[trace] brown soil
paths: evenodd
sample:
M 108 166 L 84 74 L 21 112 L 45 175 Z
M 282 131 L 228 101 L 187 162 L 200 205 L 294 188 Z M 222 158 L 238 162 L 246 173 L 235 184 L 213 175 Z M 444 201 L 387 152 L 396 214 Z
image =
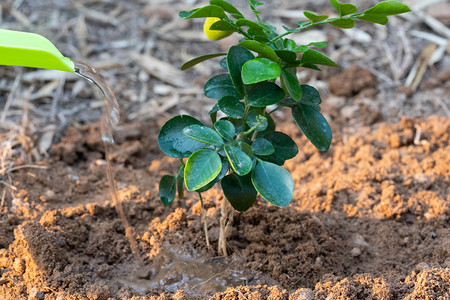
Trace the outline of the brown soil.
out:
M 431 117 L 428 121 L 404 119 L 398 124 L 361 129 L 360 133 L 345 139 L 337 138 L 328 152 L 319 154 L 291 123 L 283 123 L 282 129 L 294 137 L 302 151 L 284 166 L 292 173 L 296 187 L 293 203 L 282 209 L 272 206 L 261 200 L 247 212 L 234 215 L 234 226 L 229 240 L 230 258 L 217 257 L 206 247 L 197 197 L 192 193 L 165 209 L 158 200 L 157 186 L 160 175 L 175 172 L 176 161 L 162 156 L 156 145 L 156 123 L 126 124 L 119 134 L 113 153 L 120 197 L 136 234 L 145 266 L 138 266 L 131 252 L 122 224 L 109 200 L 101 145 L 98 141 L 98 127 L 71 128 L 59 144 L 53 146 L 51 158 L 46 162 L 47 170 L 22 169 L 14 173 L 14 183 L 19 191 L 4 204 L 1 223 L 0 258 L 1 276 L 0 294 L 3 299 L 116 299 L 124 298 L 145 299 L 203 299 L 211 295 L 214 299 L 314 299 L 378 299 L 450 299 L 450 145 L 450 119 Z M 221 194 L 218 189 L 212 189 L 205 195 L 211 243 L 217 247 Z

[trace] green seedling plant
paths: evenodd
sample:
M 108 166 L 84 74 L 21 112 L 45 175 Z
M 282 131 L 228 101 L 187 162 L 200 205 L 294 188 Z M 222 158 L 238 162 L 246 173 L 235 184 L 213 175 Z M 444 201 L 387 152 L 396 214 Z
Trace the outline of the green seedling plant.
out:
M 327 46 L 326 40 L 300 45 L 286 36 L 318 25 L 327 24 L 342 28 L 351 28 L 355 26 L 355 19 L 384 25 L 388 23 L 388 16 L 409 12 L 409 7 L 401 2 L 392 0 L 383 1 L 362 12 L 353 4 L 341 3 L 337 0 L 330 0 L 331 5 L 337 12 L 338 17 L 331 18 L 327 15 L 304 11 L 305 20 L 298 21 L 296 29 L 283 26 L 283 33 L 277 33 L 277 28 L 267 22 L 263 22 L 258 9 L 263 3 L 252 0 L 247 0 L 256 20 L 248 19 L 233 5 L 223 0 L 210 0 L 210 4 L 190 11 L 179 12 L 181 19 L 206 18 L 205 32 L 212 40 L 227 36 L 231 32 L 243 35 L 238 44 L 230 47 L 227 53 L 218 53 L 203 55 L 185 63 L 180 69 L 184 70 L 208 59 L 224 56 L 220 63 L 224 73 L 211 78 L 204 86 L 205 96 L 218 101 L 209 112 L 212 125 L 206 125 L 193 117 L 186 115 L 176 116 L 165 123 L 161 129 L 158 139 L 159 146 L 166 155 L 179 159 L 180 165 L 176 176 L 166 175 L 160 180 L 159 191 L 161 202 L 167 206 L 173 202 L 177 194 L 182 199 L 184 187 L 199 194 L 205 224 L 206 242 L 210 247 L 201 194 L 220 182 L 225 198 L 222 204 L 222 215 L 218 254 L 227 255 L 225 235 L 232 210 L 226 210 L 229 204 L 237 211 L 244 212 L 254 204 L 258 194 L 275 206 L 286 207 L 293 199 L 294 183 L 290 173 L 282 167 L 286 161 L 296 156 L 298 148 L 295 142 L 286 134 L 277 130 L 271 114 L 282 106 L 290 109 L 293 119 L 308 140 L 320 151 L 327 151 L 332 140 L 332 133 L 326 120 L 320 111 L 321 98 L 319 92 L 312 86 L 300 83 L 297 77 L 297 68 L 306 68 L 320 71 L 320 66 L 338 67 L 337 63 L 318 50 Z M 225 116 L 218 120 L 218 111 Z

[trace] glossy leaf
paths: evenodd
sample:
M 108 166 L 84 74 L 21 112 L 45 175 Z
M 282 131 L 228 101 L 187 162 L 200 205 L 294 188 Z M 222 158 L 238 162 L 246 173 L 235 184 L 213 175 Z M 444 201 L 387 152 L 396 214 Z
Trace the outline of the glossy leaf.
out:
M 364 11 L 364 15 L 380 15 L 384 16 L 400 14 L 408 12 L 412 11 L 411 10 L 407 5 L 399 1 L 391 0 L 387 0 L 389 1 L 384 1 L 380 2 L 373 7 L 368 9 L 369 10 Z
M 354 13 L 357 11 L 357 7 L 355 5 L 347 3 L 346 4 L 342 4 L 337 0 L 330 0 L 330 2 L 339 14 L 341 17 L 346 15 Z
M 325 20 L 329 18 L 328 17 L 327 15 L 317 15 L 309 11 L 305 11 L 302 13 L 306 16 L 305 17 L 309 19 L 314 23 L 320 22 Z
M 188 159 L 186 163 L 184 176 L 185 178 L 185 185 L 189 191 L 194 191 L 199 189 L 203 187 L 212 181 L 220 172 L 222 168 L 222 163 L 220 157 L 218 153 L 210 149 L 202 149 L 193 153 Z
M 296 52 L 288 50 L 275 50 L 275 52 L 279 58 L 286 62 L 290 64 L 295 64 L 297 59 L 297 55 Z
M 245 87 L 242 78 L 241 73 L 243 65 L 248 61 L 253 60 L 255 57 L 251 52 L 243 47 L 239 46 L 232 46 L 229 50 L 227 56 L 227 62 L 228 68 L 233 85 L 240 95 L 245 96 Z
M 314 87 L 307 85 L 301 85 L 302 89 L 302 96 L 299 102 L 303 104 L 308 105 L 314 108 L 316 111 L 320 111 L 320 105 L 322 101 L 319 93 Z
M 261 43 L 257 41 L 251 40 L 245 40 L 241 42 L 238 45 L 243 47 L 247 49 L 258 53 L 262 57 L 264 57 L 272 60 L 276 62 L 278 58 L 277 55 L 273 49 L 267 45 Z
M 240 134 L 243 130 L 244 124 L 244 120 L 242 118 L 238 119 L 234 118 L 229 118 L 228 120 L 234 125 L 235 129 L 235 133 L 236 135 Z
M 233 124 L 230 121 L 226 120 L 218 120 L 214 125 L 214 127 L 217 132 L 222 138 L 226 140 L 231 141 L 234 139 L 235 133 L 235 128 Z
M 226 115 L 236 119 L 240 119 L 244 117 L 245 113 L 245 109 L 243 104 L 239 100 L 234 97 L 228 96 L 226 96 L 222 98 L 217 103 L 220 110 L 226 114 Z
M 309 46 L 313 46 L 319 48 L 323 48 L 327 46 L 328 44 L 328 42 L 327 41 L 323 41 L 321 42 L 312 42 L 307 45 Z
M 226 53 L 217 53 L 215 54 L 210 54 L 201 56 L 193 59 L 187 62 L 181 66 L 181 70 L 185 70 L 190 68 L 206 60 L 221 56 L 226 55 Z
M 283 40 L 283 48 L 287 50 L 292 50 L 296 48 L 297 46 L 295 41 L 291 39 L 286 38 L 286 39 Z
M 235 23 L 237 26 L 242 27 L 244 26 L 250 28 L 255 31 L 259 32 L 263 32 L 267 29 L 266 28 L 259 24 L 253 21 L 243 18 L 242 19 L 238 19 Z
M 244 84 L 252 84 L 272 79 L 275 79 L 279 77 L 281 73 L 281 69 L 279 65 L 273 61 L 269 59 L 265 58 L 256 58 L 245 63 L 242 68 L 242 80 Z
M 203 125 L 201 122 L 194 118 L 186 115 L 181 115 L 173 118 L 166 122 L 161 129 L 158 138 L 158 143 L 161 150 L 167 155 L 171 157 L 178 158 L 185 158 L 190 156 L 194 152 L 206 146 L 204 144 L 194 140 L 184 135 L 182 132 L 185 127 L 196 124 L 197 125 Z
M 255 155 L 265 155 L 265 156 L 273 154 L 275 151 L 275 149 L 273 145 L 267 139 L 261 138 L 257 138 L 252 144 L 252 150 Z
M 235 88 L 229 75 L 227 74 L 222 74 L 213 77 L 205 84 L 204 89 L 205 96 L 214 99 L 218 100 L 226 96 L 231 96 L 235 98 L 242 98 L 238 92 Z
M 215 5 L 222 7 L 225 11 L 229 13 L 234 17 L 235 17 L 236 19 L 243 18 L 243 16 L 241 12 L 238 9 L 228 2 L 223 0 L 210 0 L 210 4 Z
M 321 70 L 317 65 L 310 63 L 305 63 L 301 65 L 303 68 L 307 68 L 319 71 L 321 71 Z
M 249 127 L 251 128 L 255 126 L 259 123 L 260 123 L 256 128 L 255 130 L 258 131 L 262 131 L 266 129 L 268 125 L 268 123 L 267 119 L 264 115 L 259 113 L 254 110 L 252 110 L 248 112 L 247 116 L 246 121 Z
M 233 26 L 227 22 L 225 21 L 216 21 L 218 22 L 214 22 L 209 28 L 209 30 L 229 31 L 233 32 L 237 32 L 237 29 Z
M 302 98 L 302 88 L 300 84 L 299 83 L 296 73 L 296 68 L 283 68 L 282 71 L 281 76 L 282 82 L 286 88 L 289 94 L 293 100 L 298 101 Z
M 340 19 L 342 20 L 338 20 L 331 22 L 330 23 L 330 24 L 337 27 L 346 29 L 353 28 L 355 26 L 355 22 L 354 19 Z
M 251 174 L 251 177 L 253 185 L 259 194 L 266 200 L 274 205 L 281 207 L 287 206 L 292 200 L 294 188 L 294 182 L 289 172 L 283 168 L 273 163 L 263 161 L 259 161 L 256 165 Z
M 185 127 L 183 130 L 183 134 L 184 134 L 189 137 L 200 142 L 220 147 L 224 145 L 223 140 L 221 136 L 214 130 L 206 126 L 200 125 L 190 125 L 192 126 Z
M 312 64 L 318 64 L 322 65 L 335 67 L 339 67 L 339 65 L 337 64 L 328 57 L 322 53 L 316 50 L 310 49 L 306 51 L 305 51 L 303 55 L 302 54 L 301 63 L 303 64 L 307 63 Z
M 164 175 L 161 179 L 161 180 L 159 184 L 159 193 L 160 199 L 164 206 L 168 206 L 172 204 L 175 198 L 176 192 L 176 185 L 177 181 L 175 176 L 168 175 Z
M 300 27 L 304 27 L 302 26 L 312 23 L 309 21 L 298 21 L 297 23 Z
M 250 157 L 244 152 L 240 149 L 236 147 L 230 145 L 226 145 L 224 149 L 229 162 L 231 166 L 236 173 L 241 176 L 248 174 L 251 171 L 252 167 L 252 161 Z
M 179 13 L 179 17 L 183 19 L 200 18 L 212 17 L 216 17 L 221 19 L 225 17 L 225 14 L 224 9 L 219 6 L 215 5 L 207 5 L 207 6 L 189 11 L 182 11 Z
M 223 178 L 221 182 L 221 186 L 225 196 L 228 200 L 234 209 L 238 211 L 243 212 L 249 209 L 253 205 L 256 200 L 257 192 L 254 187 L 252 183 L 250 175 L 243 176 L 239 176 L 235 174 L 229 174 Z
M 292 158 L 296 156 L 298 152 L 298 148 L 295 142 L 287 135 L 281 132 L 274 131 L 264 135 L 264 139 L 268 140 L 274 147 L 275 151 L 271 154 L 266 156 L 259 156 L 264 160 L 272 162 L 279 165 L 283 165 L 285 161 Z
M 389 20 L 387 16 L 370 14 L 366 15 L 367 14 L 364 14 L 362 15 L 358 17 L 356 17 L 360 20 L 366 21 L 383 25 L 385 25 L 387 24 Z
M 251 147 L 248 143 L 244 142 L 241 141 L 236 144 L 236 147 L 241 150 L 250 157 L 254 156 L 253 155 L 253 152 Z
M 228 171 L 229 164 L 227 159 L 221 159 L 222 163 L 222 168 L 219 174 L 209 183 L 203 187 L 197 190 L 196 191 L 196 192 L 201 193 L 206 191 L 210 189 L 211 188 L 225 176 Z
M 332 139 L 332 135 L 331 130 L 326 120 L 320 113 L 310 106 L 301 104 L 292 107 L 292 114 L 295 121 L 305 135 L 316 148 L 321 151 L 326 151 L 329 147 Z
M 297 53 L 301 53 L 306 51 L 310 49 L 309 48 L 307 45 L 301 45 L 296 47 L 292 50 L 295 51 Z
M 265 107 L 269 105 L 276 104 L 284 98 L 285 94 L 284 90 L 276 84 L 272 82 L 263 82 L 254 86 L 254 87 L 249 93 L 247 99 L 249 105 L 257 107 Z

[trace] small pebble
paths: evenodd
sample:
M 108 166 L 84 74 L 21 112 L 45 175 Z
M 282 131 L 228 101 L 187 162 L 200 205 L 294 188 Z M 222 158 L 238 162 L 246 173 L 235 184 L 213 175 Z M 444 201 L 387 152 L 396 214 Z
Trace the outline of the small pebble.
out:
M 351 254 L 353 257 L 357 257 L 361 255 L 361 249 L 357 247 L 356 247 L 351 250 Z

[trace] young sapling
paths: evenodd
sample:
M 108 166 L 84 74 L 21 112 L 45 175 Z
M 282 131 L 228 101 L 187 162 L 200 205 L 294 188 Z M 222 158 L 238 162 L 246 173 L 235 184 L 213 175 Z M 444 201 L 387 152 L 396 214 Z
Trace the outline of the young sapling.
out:
M 300 20 L 295 28 L 283 27 L 283 33 L 277 33 L 277 29 L 268 22 L 263 22 L 258 9 L 263 3 L 252 0 L 247 0 L 256 20 L 247 19 L 236 7 L 224 0 L 210 0 L 210 4 L 190 11 L 183 11 L 178 15 L 183 19 L 206 18 L 204 29 L 206 35 L 213 40 L 221 39 L 233 33 L 243 35 L 238 44 L 230 47 L 228 52 L 203 55 L 185 63 L 180 69 L 185 70 L 205 60 L 225 56 L 219 63 L 224 72 L 208 80 L 204 87 L 205 96 L 218 101 L 209 112 L 211 124 L 207 126 L 193 117 L 185 115 L 175 116 L 162 126 L 158 139 L 159 146 L 166 155 L 179 159 L 180 165 L 176 176 L 166 175 L 160 180 L 159 191 L 161 202 L 167 206 L 173 202 L 177 194 L 182 199 L 184 188 L 199 193 L 207 245 L 210 246 L 201 194 L 220 182 L 225 197 L 223 201 L 218 250 L 218 255 L 227 255 L 226 235 L 232 219 L 232 208 L 240 212 L 248 210 L 255 202 L 258 194 L 273 205 L 281 207 L 287 206 L 293 198 L 294 183 L 290 173 L 282 167 L 285 161 L 295 157 L 298 152 L 297 144 L 286 134 L 277 130 L 271 114 L 282 106 L 290 109 L 295 122 L 306 137 L 320 151 L 325 151 L 329 148 L 332 138 L 330 127 L 320 111 L 321 98 L 319 92 L 312 86 L 300 83 L 297 76 L 297 68 L 307 68 L 320 71 L 320 66 L 339 67 L 337 63 L 318 50 L 327 46 L 326 40 L 300 45 L 286 36 L 318 25 L 327 24 L 342 28 L 353 28 L 356 19 L 384 25 L 388 23 L 388 16 L 410 11 L 408 6 L 399 1 L 391 0 L 383 1 L 360 13 L 355 5 L 334 0 L 329 1 L 339 16 L 331 18 L 327 15 L 304 11 L 305 20 Z M 223 118 L 217 119 L 219 111 L 224 114 Z

